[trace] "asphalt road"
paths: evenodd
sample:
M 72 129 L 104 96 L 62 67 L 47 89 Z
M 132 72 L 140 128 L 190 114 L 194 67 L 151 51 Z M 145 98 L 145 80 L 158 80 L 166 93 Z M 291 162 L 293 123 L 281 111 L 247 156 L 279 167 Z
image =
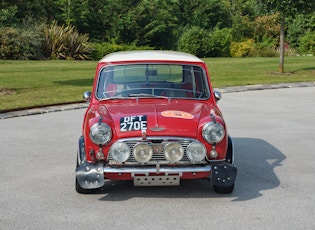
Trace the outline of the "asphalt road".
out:
M 315 186 L 314 174 L 315 150 L 315 87 L 300 88 L 264 90 L 234 93 L 225 93 L 219 103 L 229 128 L 229 133 L 233 136 L 236 155 L 235 162 L 238 169 L 238 175 L 234 192 L 229 195 L 219 195 L 214 192 L 209 182 L 205 180 L 183 181 L 179 187 L 133 187 L 131 182 L 107 182 L 102 192 L 90 195 L 76 194 L 74 187 L 77 140 L 80 135 L 84 109 L 73 110 L 13 118 L 0 120 L 0 229 L 174 229 L 315 229 L 315 200 L 314 196 Z

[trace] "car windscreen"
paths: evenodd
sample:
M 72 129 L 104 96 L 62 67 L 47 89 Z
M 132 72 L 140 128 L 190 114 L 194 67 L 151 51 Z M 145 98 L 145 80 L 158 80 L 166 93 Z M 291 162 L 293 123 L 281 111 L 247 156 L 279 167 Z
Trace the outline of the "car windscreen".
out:
M 121 97 L 150 97 L 157 96 L 178 98 L 191 99 L 204 99 L 208 98 L 210 94 L 205 71 L 199 66 L 171 64 L 131 64 L 127 65 L 118 65 L 108 66 L 100 70 L 96 96 L 99 99 L 103 99 Z

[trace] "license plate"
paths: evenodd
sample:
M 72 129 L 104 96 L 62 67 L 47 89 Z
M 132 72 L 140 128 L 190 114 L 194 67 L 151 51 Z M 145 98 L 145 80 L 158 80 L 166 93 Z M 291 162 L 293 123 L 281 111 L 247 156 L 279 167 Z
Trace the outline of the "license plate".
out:
M 180 177 L 178 176 L 135 176 L 134 179 L 134 186 L 178 186 L 180 183 Z
M 132 116 L 124 117 L 120 118 L 120 131 L 122 132 L 133 131 L 146 130 L 147 128 L 147 116 L 145 115 L 139 115 L 137 116 Z

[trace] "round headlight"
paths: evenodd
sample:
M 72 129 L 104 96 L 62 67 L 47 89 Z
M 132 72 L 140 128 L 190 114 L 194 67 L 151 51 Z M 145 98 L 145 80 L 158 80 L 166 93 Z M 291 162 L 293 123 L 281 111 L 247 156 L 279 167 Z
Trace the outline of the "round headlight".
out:
M 184 152 L 183 148 L 179 143 L 175 142 L 171 142 L 166 145 L 165 148 L 164 155 L 165 153 L 165 158 L 172 163 L 180 161 L 182 159 Z
M 109 151 L 109 153 L 116 162 L 120 163 L 124 162 L 129 158 L 130 154 L 130 149 L 128 145 L 124 143 L 119 142 L 115 142 L 111 147 Z
M 135 145 L 133 151 L 134 158 L 139 162 L 141 163 L 145 163 L 149 161 L 151 158 L 153 154 L 153 150 L 152 149 L 148 144 L 144 143 L 139 143 Z
M 112 132 L 110 127 L 107 124 L 103 123 L 96 123 L 90 128 L 90 132 L 89 135 L 91 139 L 95 144 L 99 145 L 103 145 L 107 143 L 111 140 L 112 136 Z
M 211 144 L 221 142 L 225 135 L 225 131 L 223 126 L 219 123 L 216 123 L 210 122 L 206 124 L 205 124 L 202 130 L 202 135 L 205 141 L 206 141 Z
M 206 149 L 203 144 L 197 142 L 193 142 L 187 147 L 186 152 L 187 156 L 191 162 L 199 162 L 203 160 L 205 160 L 204 159 L 206 155 Z

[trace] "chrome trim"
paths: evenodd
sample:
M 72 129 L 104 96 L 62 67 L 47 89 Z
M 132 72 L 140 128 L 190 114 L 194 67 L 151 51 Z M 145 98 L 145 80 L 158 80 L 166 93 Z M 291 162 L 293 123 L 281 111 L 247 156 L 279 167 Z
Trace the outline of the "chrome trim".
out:
M 189 173 L 210 172 L 212 168 L 211 167 L 210 165 L 201 166 L 189 167 L 176 167 L 160 166 L 160 165 L 157 167 L 142 167 L 144 168 L 138 167 L 119 167 L 119 168 L 104 166 L 103 170 L 105 174 L 106 173 L 131 173 L 132 177 L 134 177 L 136 173 L 137 174 L 143 174 L 147 175 L 150 173 L 155 173 L 160 174 L 158 173 L 173 174 L 178 174 L 182 175 L 182 173 Z
M 212 145 L 216 145 L 216 144 L 221 142 L 224 138 L 226 134 L 226 131 L 223 125 L 215 120 L 214 116 L 211 113 L 210 117 L 211 117 L 213 121 L 207 122 L 202 128 L 202 136 L 204 140 L 208 143 Z M 222 129 L 223 134 L 220 138 L 220 139 L 216 141 L 210 140 L 208 140 L 208 138 L 205 133 L 205 130 L 207 130 L 209 126 L 210 128 L 210 130 L 214 128 L 214 126 L 218 126 L 221 130 Z
M 155 140 L 159 140 L 164 141 L 162 140 L 173 141 L 179 140 L 188 141 L 192 141 L 201 142 L 197 140 L 198 139 L 184 137 L 170 136 L 148 136 L 146 140 L 147 141 Z M 134 141 L 142 141 L 142 138 L 140 137 L 136 137 L 132 138 L 126 138 L 117 140 L 117 142 Z
M 135 160 L 136 161 L 126 161 L 120 164 L 119 163 L 119 162 L 113 160 L 109 160 L 107 164 L 113 166 L 139 166 L 146 165 L 146 166 L 159 164 L 162 165 L 169 165 L 170 163 L 169 161 L 165 160 L 153 160 L 155 161 L 150 160 L 149 162 L 143 163 L 138 162 L 133 158 L 131 158 Z M 207 164 L 206 160 L 199 162 L 197 162 L 193 163 L 189 160 L 185 161 L 180 161 L 173 163 L 174 165 L 179 166 L 190 166 L 200 164 L 200 165 L 205 164 Z M 220 161 L 222 161 L 221 159 Z

